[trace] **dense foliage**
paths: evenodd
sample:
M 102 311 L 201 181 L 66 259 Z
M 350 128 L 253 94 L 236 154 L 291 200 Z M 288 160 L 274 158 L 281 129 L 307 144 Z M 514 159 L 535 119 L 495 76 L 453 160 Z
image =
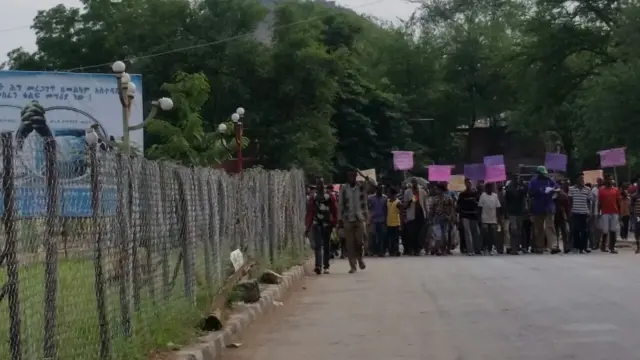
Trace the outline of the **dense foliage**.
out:
M 633 165 L 640 145 L 636 114 L 640 109 L 640 41 L 640 7 L 634 2 L 610 0 L 499 0 L 437 0 L 424 3 L 412 18 L 397 27 L 319 2 L 284 1 L 275 6 L 265 6 L 257 0 L 126 0 L 119 4 L 85 0 L 83 10 L 60 5 L 40 12 L 34 20 L 38 49 L 34 54 L 17 49 L 10 53 L 7 67 L 26 70 L 64 70 L 104 72 L 115 59 L 133 59 L 130 70 L 144 75 L 144 98 L 152 99 L 170 92 L 174 96 L 184 95 L 177 101 L 178 111 L 147 129 L 148 155 L 196 164 L 208 164 L 224 155 L 214 129 L 238 106 L 246 107 L 246 136 L 260 142 L 260 164 L 269 168 L 301 167 L 311 174 L 339 174 L 349 166 L 390 171 L 391 149 L 416 150 L 418 164 L 455 162 L 469 155 L 464 142 L 452 132 L 461 125 L 471 126 L 479 119 L 506 121 L 512 130 L 552 138 L 570 155 L 572 169 L 595 165 L 595 150 L 626 145 Z

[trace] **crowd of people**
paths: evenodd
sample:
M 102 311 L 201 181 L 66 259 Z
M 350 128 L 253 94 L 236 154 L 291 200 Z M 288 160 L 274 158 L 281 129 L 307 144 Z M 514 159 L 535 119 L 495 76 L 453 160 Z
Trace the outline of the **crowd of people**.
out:
M 413 177 L 408 183 L 384 187 L 367 178 L 361 182 L 356 181 L 357 171 L 347 173 L 348 182 L 336 190 L 319 178 L 315 187 L 309 187 L 306 222 L 306 234 L 310 239 L 315 251 L 315 273 L 329 273 L 330 259 L 339 256 L 348 258 L 351 272 L 366 268 L 363 256 L 418 256 L 424 254 L 439 256 L 451 255 L 457 247 L 462 254 L 473 256 L 477 255 L 512 254 L 575 253 L 586 254 L 594 250 L 615 254 L 618 235 L 625 240 L 632 229 L 635 236 L 636 253 L 640 253 L 640 200 L 637 183 L 617 186 L 611 176 L 606 176 L 595 184 L 586 184 L 582 175 L 578 176 L 572 185 L 569 181 L 555 181 L 548 173 L 545 167 L 540 166 L 529 181 L 517 177 L 503 183 L 476 183 L 465 179 L 465 190 L 458 192 L 448 190 L 448 184 L 443 182 L 421 184 Z

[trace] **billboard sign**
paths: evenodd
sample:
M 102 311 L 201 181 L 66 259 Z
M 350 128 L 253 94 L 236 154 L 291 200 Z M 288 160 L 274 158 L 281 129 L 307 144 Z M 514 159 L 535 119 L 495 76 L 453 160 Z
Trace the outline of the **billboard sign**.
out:
M 11 71 L 0 71 L 0 132 L 11 132 L 15 135 L 21 127 L 20 110 L 31 101 L 38 101 L 45 109 L 46 124 L 53 134 L 57 145 L 57 149 L 60 215 L 78 217 L 91 216 L 91 194 L 84 137 L 86 129 L 94 125 L 98 125 L 97 131 L 107 138 L 111 136 L 117 139 L 123 136 L 122 111 L 119 100 L 116 77 L 112 74 L 101 74 Z M 45 199 L 45 183 L 44 140 L 35 132 L 31 132 L 20 147 L 15 149 L 15 167 L 16 201 L 18 216 L 39 216 L 46 212 Z M 141 75 L 131 75 L 131 81 L 135 84 L 139 94 L 132 102 L 129 120 L 131 126 L 142 123 L 143 119 Z M 111 183 L 102 183 L 102 210 L 106 215 L 115 212 L 115 180 L 111 178 Z M 143 147 L 143 131 L 137 131 L 130 134 L 132 144 Z M 5 210 L 0 204 L 0 214 Z

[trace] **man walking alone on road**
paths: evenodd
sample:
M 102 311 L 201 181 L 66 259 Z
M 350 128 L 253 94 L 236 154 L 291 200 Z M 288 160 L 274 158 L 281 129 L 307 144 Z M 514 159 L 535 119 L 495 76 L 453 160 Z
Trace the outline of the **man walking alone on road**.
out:
M 341 187 L 339 198 L 338 225 L 344 229 L 344 234 L 346 242 L 346 248 L 350 266 L 349 274 L 357 271 L 357 265 L 361 270 L 366 268 L 363 258 L 363 243 L 366 229 L 365 224 L 368 218 L 368 210 L 367 193 L 363 184 L 356 182 L 356 171 L 349 171 L 347 174 L 348 183 Z
M 539 166 L 536 171 L 537 176 L 533 178 L 529 184 L 529 194 L 531 198 L 531 212 L 533 217 L 534 247 L 533 253 L 542 254 L 545 248 L 545 237 L 548 244 L 555 244 L 557 241 L 554 224 L 554 216 L 555 208 L 553 198 L 553 193 L 557 191 L 556 188 L 557 186 L 554 180 L 548 177 L 548 172 L 544 166 Z
M 613 181 L 610 174 L 605 177 L 605 184 L 598 192 L 598 203 L 601 216 L 601 221 L 600 228 L 602 232 L 602 241 L 600 247 L 602 252 L 607 252 L 607 244 L 610 253 L 618 253 L 615 248 L 619 223 L 619 217 L 621 202 L 621 196 L 619 190 L 613 186 Z
M 316 274 L 320 275 L 323 269 L 325 274 L 328 274 L 330 265 L 329 261 L 331 256 L 331 234 L 337 222 L 337 205 L 335 197 L 332 193 L 325 190 L 324 182 L 322 178 L 318 178 L 316 186 L 316 193 L 309 196 L 309 201 L 307 205 L 306 228 L 305 234 L 307 237 L 311 230 L 313 247 L 315 252 L 315 270 Z

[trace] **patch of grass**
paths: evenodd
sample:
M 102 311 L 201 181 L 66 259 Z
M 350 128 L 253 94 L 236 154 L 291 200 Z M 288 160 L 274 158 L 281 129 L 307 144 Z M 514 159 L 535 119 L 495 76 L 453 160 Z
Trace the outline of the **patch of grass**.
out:
M 187 345 L 202 333 L 196 327 L 211 302 L 211 295 L 215 293 L 220 284 L 215 284 L 210 288 L 205 272 L 203 251 L 196 251 L 196 304 L 191 304 L 184 296 L 184 277 L 181 264 L 176 282 L 167 297 L 163 297 L 160 265 L 154 272 L 153 281 L 141 284 L 139 311 L 134 309 L 131 288 L 129 299 L 131 306 L 132 336 L 125 337 L 123 331 L 118 280 L 105 285 L 105 298 L 112 360 L 130 360 L 145 359 L 147 354 L 154 350 L 166 348 L 170 344 Z M 100 340 L 93 261 L 81 259 L 58 259 L 58 295 L 56 307 L 58 359 L 68 360 L 91 360 L 99 358 Z M 45 270 L 42 262 L 20 266 L 19 275 L 19 300 L 21 324 L 22 359 L 43 359 L 43 343 L 45 284 Z M 291 246 L 280 251 L 272 263 L 265 259 L 259 262 L 259 270 L 269 269 L 281 273 L 299 263 L 310 255 L 310 250 Z M 10 359 L 8 302 L 6 298 L 0 305 L 0 359 Z M 170 255 L 169 267 L 172 274 L 178 260 L 177 252 Z M 211 280 L 217 281 L 218 264 L 213 264 Z M 6 271 L 0 271 L 0 285 L 6 283 Z M 150 297 L 151 288 L 155 289 L 155 297 Z M 255 270 L 254 274 L 258 276 L 263 272 Z M 109 270 L 105 264 L 105 274 Z
M 184 296 L 184 278 L 181 274 L 168 297 L 164 298 L 161 289 L 160 278 L 153 281 L 156 295 L 153 300 L 149 294 L 150 284 L 146 284 L 141 291 L 140 310 L 134 311 L 132 296 L 132 336 L 127 338 L 123 335 L 120 312 L 119 282 L 106 285 L 106 307 L 109 329 L 112 358 L 116 360 L 126 360 L 143 359 L 150 350 L 166 347 L 168 343 L 185 344 L 199 334 L 195 326 L 209 300 L 209 292 L 198 288 L 196 305 L 191 304 Z M 87 360 L 98 359 L 100 341 L 95 286 L 93 261 L 84 260 L 61 260 L 58 265 L 57 334 L 58 358 Z M 39 263 L 21 267 L 19 274 L 22 353 L 24 359 L 43 359 L 44 291 L 44 264 Z M 0 359 L 10 359 L 9 338 L 9 316 L 6 298 L 0 312 Z M 6 281 L 6 270 L 0 274 L 0 285 Z
M 302 261 L 310 256 L 311 252 L 309 249 L 299 249 L 293 246 L 289 246 L 278 253 L 271 265 L 272 266 L 272 270 L 280 274 L 285 271 L 296 265 L 299 265 Z

